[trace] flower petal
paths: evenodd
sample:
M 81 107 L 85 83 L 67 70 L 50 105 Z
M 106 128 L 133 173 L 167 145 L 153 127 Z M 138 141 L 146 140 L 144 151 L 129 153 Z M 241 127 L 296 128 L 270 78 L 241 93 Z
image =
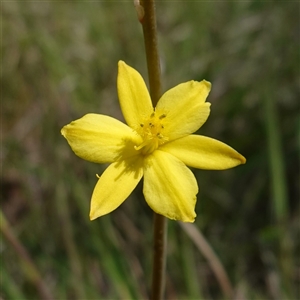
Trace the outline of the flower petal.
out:
M 141 138 L 129 127 L 125 124 L 111 117 L 97 114 L 87 114 L 81 118 L 70 123 L 62 128 L 61 132 L 68 142 L 75 154 L 84 159 L 92 162 L 99 163 L 113 162 L 121 157 L 127 157 L 136 155 L 136 151 L 133 146 L 141 142 Z
M 145 158 L 144 167 L 144 185 L 143 192 L 148 205 L 157 213 L 165 216 L 171 219 L 180 220 L 186 222 L 193 222 L 196 216 L 195 212 L 196 196 L 198 192 L 198 188 L 196 180 L 192 172 L 179 160 L 175 157 L 163 151 L 156 150 L 150 155 Z
M 148 90 L 144 81 L 140 74 L 134 69 L 129 66 L 123 61 L 119 61 L 118 66 L 118 77 L 117 81 L 118 95 L 123 115 L 127 123 L 131 128 L 135 129 L 142 123 L 144 119 L 149 117 L 153 111 L 153 108 L 150 96 Z
M 211 84 L 204 80 L 200 82 L 192 81 L 181 84 L 169 90 L 162 96 L 157 105 L 156 112 L 160 115 L 166 115 L 164 122 L 164 135 L 168 137 L 170 141 L 190 134 L 196 131 L 204 124 L 208 117 L 210 112 L 210 103 L 205 103 L 207 97 L 211 88 Z
M 90 219 L 93 220 L 96 218 L 109 213 L 114 210 L 124 202 L 134 189 L 142 177 L 143 176 L 142 159 L 135 158 L 131 158 L 118 162 L 113 163 L 107 168 L 99 179 L 94 189 L 91 201 L 90 215 Z
M 187 165 L 193 167 L 201 169 L 218 170 L 222 170 L 231 168 L 246 162 L 245 158 L 235 150 L 229 146 L 217 140 L 204 136 L 194 135 L 190 135 L 165 144 L 160 147 L 160 150 L 167 152 L 173 155 Z

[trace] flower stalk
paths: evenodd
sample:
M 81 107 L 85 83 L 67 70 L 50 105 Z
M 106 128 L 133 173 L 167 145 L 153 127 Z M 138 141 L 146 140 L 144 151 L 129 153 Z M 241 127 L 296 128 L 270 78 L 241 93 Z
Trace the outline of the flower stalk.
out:
M 156 18 L 154 0 L 145 0 L 140 2 L 144 10 L 144 17 L 140 20 L 142 25 L 143 31 L 146 54 L 149 83 L 149 90 L 153 105 L 155 107 L 162 94 L 160 61 L 158 52 Z M 160 214 L 154 213 L 154 230 L 153 259 L 152 282 L 152 288 L 151 299 L 155 299 L 159 300 L 164 298 L 165 280 L 166 255 L 167 241 L 167 219 Z
M 158 52 L 157 33 L 156 18 L 155 11 L 155 7 L 154 0 L 145 0 L 140 2 L 144 10 L 144 15 L 141 21 L 142 26 L 143 30 L 145 49 L 146 53 L 147 65 L 149 81 L 149 87 L 151 99 L 152 99 L 153 107 L 155 107 L 162 94 L 161 81 L 161 76 L 160 61 Z
M 164 299 L 165 277 L 166 256 L 167 240 L 167 220 L 164 216 L 154 213 L 154 233 L 153 256 L 153 261 L 152 284 L 152 288 L 151 299 Z

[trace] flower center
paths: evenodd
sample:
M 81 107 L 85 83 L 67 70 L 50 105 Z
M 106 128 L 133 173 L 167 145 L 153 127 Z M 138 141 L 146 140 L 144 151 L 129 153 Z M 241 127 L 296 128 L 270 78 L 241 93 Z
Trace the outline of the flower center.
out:
M 141 136 L 143 138 L 143 142 L 139 145 L 134 147 L 137 151 L 138 150 L 142 149 L 142 154 L 146 155 L 151 153 L 168 140 L 168 138 L 164 137 L 163 133 L 164 129 L 163 121 L 166 116 L 167 115 L 163 114 L 159 116 L 158 117 L 154 111 L 150 116 L 145 122 L 140 124 L 140 126 L 137 131 Z

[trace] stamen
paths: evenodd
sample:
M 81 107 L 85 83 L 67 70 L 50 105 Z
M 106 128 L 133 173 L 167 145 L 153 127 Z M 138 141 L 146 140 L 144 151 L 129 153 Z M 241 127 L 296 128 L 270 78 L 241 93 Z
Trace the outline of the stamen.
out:
M 149 142 L 148 140 L 145 140 L 143 143 L 138 146 L 134 146 L 135 150 L 139 150 L 146 146 Z
M 134 149 L 138 151 L 141 150 L 142 155 L 147 155 L 153 152 L 154 151 L 161 145 L 168 141 L 168 138 L 164 136 L 163 132 L 164 128 L 164 126 L 162 123 L 162 119 L 166 118 L 166 114 L 162 114 L 158 117 L 154 110 L 150 115 L 148 119 L 144 119 L 143 121 L 144 122 L 139 124 L 140 128 L 139 126 L 138 132 L 142 138 L 142 142 L 140 145 L 136 145 L 135 144 Z

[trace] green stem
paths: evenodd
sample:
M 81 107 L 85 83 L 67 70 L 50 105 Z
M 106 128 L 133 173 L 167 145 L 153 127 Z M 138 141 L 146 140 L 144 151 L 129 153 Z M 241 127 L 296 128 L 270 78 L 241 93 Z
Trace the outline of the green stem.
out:
M 145 0 L 141 2 L 144 15 L 140 19 L 143 29 L 149 80 L 149 84 L 150 94 L 154 108 L 162 94 L 161 89 L 161 76 L 159 54 L 158 55 L 157 37 L 156 20 L 154 0 Z M 167 219 L 161 215 L 154 213 L 154 245 L 153 262 L 152 285 L 152 290 L 151 299 L 159 300 L 164 299 L 165 277 L 166 255 L 167 225 Z

